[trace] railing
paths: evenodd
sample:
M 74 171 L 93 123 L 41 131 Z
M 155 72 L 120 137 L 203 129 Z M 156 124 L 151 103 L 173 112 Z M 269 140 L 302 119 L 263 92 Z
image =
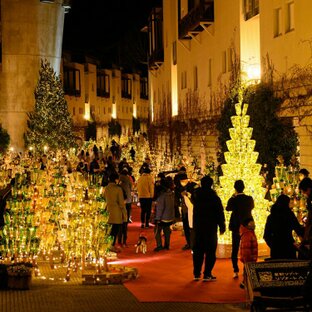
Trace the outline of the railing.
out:
M 121 93 L 122 98 L 124 98 L 131 99 L 132 97 L 132 95 L 127 92 L 123 91 Z
M 163 63 L 164 61 L 164 50 L 162 49 L 158 49 L 160 50 L 153 51 L 153 52 L 149 57 L 149 66 L 152 67 L 158 63 Z
M 97 89 L 97 96 L 100 97 L 109 98 L 110 96 L 110 92 L 104 91 L 106 90 Z
M 65 96 L 66 95 L 78 97 L 82 96 L 81 95 L 81 91 L 80 90 L 70 89 L 64 89 Z
M 211 24 L 214 20 L 214 2 L 209 2 L 201 4 L 190 11 L 188 13 L 179 23 L 179 37 L 180 39 L 184 39 L 188 37 L 188 33 L 195 30 L 202 31 L 203 29 L 197 27 L 199 26 L 201 22 L 211 22 Z

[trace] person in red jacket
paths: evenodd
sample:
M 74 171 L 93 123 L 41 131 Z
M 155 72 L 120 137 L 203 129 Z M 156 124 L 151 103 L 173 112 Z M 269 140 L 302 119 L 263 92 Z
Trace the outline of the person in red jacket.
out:
M 252 218 L 248 218 L 250 219 L 246 219 L 244 223 L 240 226 L 240 233 L 241 237 L 240 244 L 240 261 L 245 264 L 249 262 L 257 262 L 258 254 L 258 244 L 254 229 L 255 229 L 255 224 Z M 240 285 L 241 289 L 245 287 L 245 269 L 244 272 L 244 276 L 243 281 Z

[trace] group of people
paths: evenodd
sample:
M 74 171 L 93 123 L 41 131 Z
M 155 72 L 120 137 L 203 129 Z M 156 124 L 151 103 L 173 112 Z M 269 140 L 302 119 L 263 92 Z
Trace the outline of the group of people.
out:
M 221 236 L 226 230 L 224 210 L 221 200 L 213 189 L 213 180 L 208 175 L 202 178 L 199 185 L 188 180 L 185 169 L 182 167 L 173 180 L 169 177 L 160 176 L 160 184 L 163 190 L 156 198 L 156 251 L 163 249 L 169 249 L 170 237 L 170 225 L 177 217 L 177 205 L 180 210 L 186 242 L 184 250 L 191 249 L 193 257 L 193 268 L 194 280 L 198 282 L 203 276 L 203 281 L 212 281 L 217 279 L 212 273 L 216 258 L 216 253 L 218 238 L 218 231 Z M 299 185 L 300 192 L 306 196 L 308 213 L 306 220 L 301 225 L 290 207 L 290 199 L 286 194 L 281 194 L 271 208 L 271 212 L 267 218 L 263 235 L 265 241 L 270 249 L 270 259 L 312 259 L 312 252 L 310 247 L 312 242 L 312 180 L 304 176 Z M 231 257 L 235 280 L 239 275 L 238 258 L 243 263 L 256 262 L 258 258 L 258 244 L 255 232 L 255 224 L 252 212 L 254 205 L 254 201 L 252 197 L 244 193 L 245 186 L 243 180 L 237 180 L 234 184 L 235 193 L 228 201 L 225 209 L 231 212 L 229 226 L 232 236 L 232 250 Z M 297 245 L 293 236 L 294 231 L 302 242 Z M 159 234 L 163 230 L 165 242 L 163 246 Z M 244 288 L 244 282 L 239 285 Z
M 170 249 L 171 226 L 178 220 L 182 220 L 185 242 L 182 250 L 192 250 L 194 280 L 213 281 L 217 279 L 212 273 L 216 260 L 216 253 L 218 238 L 218 232 L 221 236 L 226 230 L 224 210 L 221 200 L 213 189 L 213 181 L 211 177 L 205 175 L 198 184 L 189 180 L 185 168 L 181 167 L 174 177 L 161 173 L 154 179 L 151 173 L 150 160 L 147 156 L 139 171 L 140 175 L 136 182 L 136 186 L 141 212 L 140 217 L 141 229 L 150 229 L 150 222 L 154 223 L 154 230 L 156 245 L 154 252 Z M 290 200 L 288 196 L 283 194 L 279 196 L 271 208 L 271 212 L 266 221 L 263 237 L 270 249 L 270 257 L 274 259 L 296 259 L 299 251 L 300 257 L 306 257 L 311 259 L 312 221 L 312 180 L 306 176 L 300 183 L 299 187 L 301 192 L 307 196 L 308 217 L 305 225 L 300 224 L 290 207 Z M 108 159 L 105 171 L 107 178 L 103 177 L 102 185 L 106 186 L 104 195 L 109 213 L 109 222 L 112 226 L 111 234 L 113 238 L 112 251 L 120 252 L 119 246 L 127 246 L 127 230 L 128 224 L 131 220 L 131 207 L 134 182 L 130 167 L 125 158 L 120 161 L 118 166 L 114 164 L 113 159 Z M 232 235 L 232 251 L 231 256 L 233 268 L 233 278 L 238 278 L 239 271 L 238 258 L 244 263 L 257 261 L 258 253 L 258 246 L 253 215 L 254 201 L 252 197 L 244 194 L 245 185 L 241 179 L 234 182 L 235 194 L 228 200 L 225 210 L 231 212 L 229 227 Z M 302 240 L 300 247 L 296 246 L 293 236 L 293 230 Z M 155 209 L 152 211 L 153 201 Z

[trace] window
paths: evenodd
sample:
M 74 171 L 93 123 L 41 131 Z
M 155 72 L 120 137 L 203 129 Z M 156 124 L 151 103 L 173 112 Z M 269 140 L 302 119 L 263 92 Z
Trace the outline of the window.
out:
M 211 86 L 212 84 L 212 59 L 210 58 L 208 62 L 208 86 Z
M 188 72 L 184 71 L 182 72 L 181 73 L 181 89 L 183 89 L 187 88 L 187 73 Z
M 198 69 L 196 65 L 194 68 L 194 90 L 197 90 L 198 88 Z
M 73 107 L 73 116 L 75 116 L 76 112 L 75 107 Z
M 245 20 L 247 20 L 259 14 L 259 0 L 243 0 L 244 2 L 244 16 Z
M 103 113 L 106 114 L 106 108 L 104 106 L 103 111 Z
M 281 8 L 276 8 L 274 11 L 274 37 L 277 37 L 281 35 L 282 34 L 281 29 L 282 31 L 282 21 L 281 12 L 282 14 Z
M 140 98 L 143 99 L 148 99 L 148 85 L 147 80 L 146 78 L 142 78 L 140 81 Z
M 294 2 L 289 2 L 288 4 L 287 2 L 286 15 L 286 32 L 289 32 L 295 29 L 294 20 Z
M 70 68 L 65 66 L 64 68 L 63 77 L 63 81 L 64 91 L 66 95 L 77 96 L 75 97 L 80 97 L 81 93 L 81 92 L 80 71 L 78 69 Z
M 121 94 L 123 98 L 126 98 L 131 99 L 132 95 L 132 80 L 130 78 L 126 77 L 122 77 L 121 82 Z
M 83 108 L 79 107 L 79 114 L 82 115 L 83 113 Z
M 103 97 L 107 98 L 110 97 L 110 87 L 109 82 L 110 84 L 110 79 L 109 75 L 104 73 L 105 72 L 97 71 L 97 87 L 96 85 L 97 95 L 99 97 Z
M 175 65 L 177 64 L 177 41 L 174 41 L 172 46 L 172 50 L 173 56 L 172 55 L 173 65 Z
M 222 65 L 222 73 L 226 73 L 227 65 L 226 67 L 227 63 L 226 51 L 223 51 L 222 54 L 222 60 L 221 60 L 222 62 L 221 67 Z

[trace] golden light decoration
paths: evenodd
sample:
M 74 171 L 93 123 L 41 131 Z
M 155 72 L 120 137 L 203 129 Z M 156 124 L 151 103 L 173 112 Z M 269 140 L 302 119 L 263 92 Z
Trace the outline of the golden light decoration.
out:
M 12 261 L 35 262 L 39 256 L 50 261 L 51 268 L 56 268 L 57 261 L 68 266 L 66 278 L 68 281 L 71 271 L 78 269 L 82 272 L 88 262 L 99 268 L 106 265 L 105 259 L 112 242 L 105 201 L 100 197 L 101 187 L 98 179 L 92 179 L 79 173 L 69 175 L 65 174 L 66 170 L 60 165 L 61 154 L 54 159 L 48 159 L 47 170 L 38 170 L 35 163 L 31 166 L 20 166 L 15 176 L 15 184 L 12 190 L 12 199 L 7 201 L 7 208 L 4 217 L 5 224 L 0 233 L 0 249 L 3 263 L 8 263 Z M 29 163 L 23 160 L 23 164 Z
M 265 198 L 266 190 L 263 186 L 263 177 L 260 175 L 261 165 L 257 164 L 258 152 L 254 151 L 256 141 L 251 139 L 253 129 L 249 125 L 250 117 L 247 113 L 248 108 L 248 104 L 244 104 L 241 102 L 235 104 L 236 115 L 231 117 L 233 128 L 228 129 L 231 139 L 226 142 L 228 149 L 228 151 L 224 153 L 226 163 L 221 166 L 222 168 L 223 176 L 220 176 L 220 185 L 217 189 L 217 192 L 221 199 L 225 208 L 228 201 L 234 192 L 234 184 L 236 180 L 243 180 L 245 185 L 244 193 L 253 197 L 255 203 L 255 207 L 252 214 L 255 220 L 256 228 L 256 233 L 259 240 L 262 240 L 266 220 L 268 213 L 269 203 Z M 231 244 L 231 236 L 228 230 L 223 236 L 220 236 L 220 243 Z M 229 223 L 230 216 L 230 212 L 225 212 L 227 223 Z

